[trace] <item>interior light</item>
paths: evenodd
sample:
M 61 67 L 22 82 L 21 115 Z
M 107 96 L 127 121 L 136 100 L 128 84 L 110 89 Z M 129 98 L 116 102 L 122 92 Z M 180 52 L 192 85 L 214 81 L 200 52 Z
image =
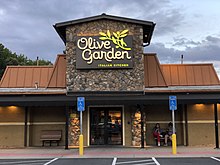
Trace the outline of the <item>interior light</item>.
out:
M 11 110 L 17 110 L 18 107 L 16 106 L 8 106 L 8 109 Z
M 140 112 L 136 112 L 135 115 L 136 118 L 141 118 L 141 113 Z
M 204 104 L 194 104 L 197 106 L 204 106 Z

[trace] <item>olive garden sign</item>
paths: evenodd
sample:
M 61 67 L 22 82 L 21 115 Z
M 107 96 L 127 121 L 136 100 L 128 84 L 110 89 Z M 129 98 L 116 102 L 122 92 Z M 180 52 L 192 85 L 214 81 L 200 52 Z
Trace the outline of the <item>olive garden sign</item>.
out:
M 102 32 L 99 32 L 100 36 L 77 36 L 76 57 L 76 69 L 96 69 L 127 68 L 133 68 L 133 64 L 132 57 L 133 59 L 132 50 L 132 36 L 128 36 L 128 30 L 119 31 L 111 33 L 108 29 L 106 33 Z

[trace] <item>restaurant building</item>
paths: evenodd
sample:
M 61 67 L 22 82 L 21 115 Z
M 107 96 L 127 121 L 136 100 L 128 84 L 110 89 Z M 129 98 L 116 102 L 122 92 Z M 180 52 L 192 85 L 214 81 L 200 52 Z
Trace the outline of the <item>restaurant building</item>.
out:
M 143 53 L 144 47 L 149 45 L 155 26 L 154 22 L 125 18 L 103 14 L 96 16 L 54 24 L 54 27 L 66 46 L 65 54 L 57 55 L 55 64 L 51 66 L 8 66 L 0 82 L 0 147 L 18 147 L 41 146 L 42 142 L 40 138 L 42 130 L 62 130 L 61 146 L 68 148 L 78 146 L 80 130 L 79 113 L 77 109 L 77 96 L 85 97 L 86 108 L 83 113 L 82 126 L 85 146 L 104 145 L 139 146 L 156 145 L 152 133 L 153 128 L 157 122 L 165 129 L 171 120 L 171 112 L 169 108 L 169 96 L 173 95 L 177 97 L 178 106 L 175 112 L 175 119 L 178 145 L 214 145 L 218 148 L 219 134 L 219 114 L 220 86 L 217 74 L 212 64 L 160 64 L 156 53 Z

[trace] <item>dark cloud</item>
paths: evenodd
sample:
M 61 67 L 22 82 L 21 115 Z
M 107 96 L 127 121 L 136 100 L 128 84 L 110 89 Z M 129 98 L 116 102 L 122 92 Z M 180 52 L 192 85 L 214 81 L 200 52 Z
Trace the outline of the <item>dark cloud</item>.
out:
M 220 75 L 220 44 L 214 43 L 215 44 L 211 43 L 207 40 L 208 37 L 208 39 L 212 36 L 206 37 L 206 40 L 203 40 L 203 43 L 194 47 L 188 47 L 183 51 L 177 50 L 173 48 L 169 48 L 165 47 L 165 45 L 161 43 L 152 43 L 149 47 L 145 48 L 145 52 L 149 53 L 150 52 L 157 53 L 160 63 L 164 64 L 165 63 L 181 63 L 181 55 L 184 55 L 184 63 L 213 63 L 213 64 L 218 75 Z M 220 38 L 212 37 L 219 41 Z
M 159 56 L 158 57 L 162 63 L 178 63 L 178 62 L 180 58 L 181 54 L 182 54 L 184 53 L 173 48 L 168 48 L 162 43 L 151 43 L 151 45 L 150 46 L 145 48 L 145 53 L 155 53 Z
M 183 14 L 180 13 L 178 9 L 173 8 L 168 0 L 160 0 L 160 3 L 156 0 L 147 1 L 143 0 L 136 1 L 130 0 L 123 0 L 119 1 L 115 0 L 108 1 L 104 0 L 77 0 L 73 1 L 69 0 L 12 0 L 1 0 L 0 11 L 0 43 L 2 43 L 11 50 L 20 54 L 24 54 L 33 59 L 37 56 L 46 59 L 54 60 L 55 55 L 64 51 L 64 45 L 59 37 L 53 29 L 52 25 L 58 22 L 81 18 L 100 14 L 104 12 L 108 14 L 153 21 L 157 23 L 156 30 L 154 34 L 159 35 L 163 35 L 174 32 L 177 27 L 181 25 L 183 18 Z
M 219 46 L 220 42 L 220 38 L 215 37 L 211 36 L 207 36 L 206 39 L 208 41 L 214 44 L 218 44 Z
M 177 8 L 173 8 L 171 5 L 169 0 L 160 0 L 158 3 L 158 0 L 150 0 L 152 1 L 140 0 L 136 1 L 132 0 L 128 0 L 128 1 L 117 1 L 117 5 L 115 5 L 116 1 L 107 1 L 109 2 L 105 4 L 110 7 L 106 10 L 111 13 L 116 12 L 116 14 L 118 14 L 122 16 L 126 16 L 130 17 L 135 18 L 152 21 L 156 23 L 156 27 L 155 30 L 154 35 L 158 36 L 159 35 L 167 35 L 171 33 L 176 31 L 176 30 L 183 22 L 184 18 L 184 14 Z
M 163 10 L 159 11 L 156 13 L 152 15 L 153 20 L 155 20 L 157 24 L 156 27 L 154 34 L 156 36 L 166 35 L 170 35 L 175 32 L 176 32 L 179 27 L 180 27 L 183 22 L 184 18 L 183 13 L 182 15 L 178 9 L 171 9 L 169 10 Z
M 220 60 L 220 37 L 207 36 L 205 39 L 200 42 L 189 41 L 186 39 L 174 40 L 176 41 L 172 44 L 175 45 L 179 45 L 181 40 L 183 45 L 185 46 L 184 52 L 173 48 L 167 48 L 164 44 L 160 43 L 152 43 L 149 47 L 145 48 L 145 52 L 157 52 L 158 56 L 159 56 L 160 60 L 166 63 L 175 63 L 180 61 L 180 57 L 183 53 L 185 61 L 194 62 L 198 62 L 215 61 L 219 62 Z M 188 46 L 185 44 L 189 43 Z M 194 44 L 191 43 L 196 43 Z
M 187 38 L 180 37 L 182 38 L 174 38 L 174 44 L 173 42 L 172 46 L 179 46 L 183 47 L 192 46 L 200 45 L 202 43 L 200 42 L 196 42 L 192 40 L 188 40 Z
M 157 0 L 153 0 L 149 1 L 143 0 L 136 1 L 132 0 L 123 0 L 119 1 L 113 0 L 109 1 L 103 0 L 80 0 L 76 1 L 66 0 L 5 0 L 1 0 L 0 13 L 0 42 L 13 51 L 22 54 L 24 54 L 33 59 L 37 56 L 54 61 L 57 53 L 62 53 L 65 48 L 63 43 L 53 28 L 52 25 L 56 23 L 100 14 L 104 12 L 108 14 L 121 16 L 152 21 L 157 23 L 154 36 L 171 35 L 184 23 L 184 17 L 178 8 L 172 7 L 169 0 L 160 0 L 159 4 Z M 186 61 L 205 61 L 209 60 L 216 61 L 214 60 L 220 61 L 220 38 L 213 36 L 208 36 L 203 40 L 198 42 L 182 37 L 175 37 L 172 44 L 173 48 L 168 48 L 162 43 L 156 43 L 152 42 L 150 46 L 145 49 L 146 52 L 156 52 L 162 62 L 179 63 L 181 54 L 183 54 Z M 184 51 L 177 50 L 176 47 L 183 47 Z

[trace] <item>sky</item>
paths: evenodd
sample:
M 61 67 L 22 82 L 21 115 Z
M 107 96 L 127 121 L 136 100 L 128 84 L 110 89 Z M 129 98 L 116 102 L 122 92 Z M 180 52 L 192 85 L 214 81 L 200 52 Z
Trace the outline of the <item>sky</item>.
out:
M 218 0 L 0 0 L 0 43 L 12 51 L 18 54 L 23 54 L 32 59 L 36 59 L 37 55 L 41 59 L 49 60 L 54 62 L 56 55 L 62 53 L 65 48 L 65 45 L 52 26 L 56 23 L 98 15 L 105 13 L 107 14 L 155 22 L 156 24 L 150 46 L 144 48 L 144 53 L 157 53 L 159 59 L 161 63 L 180 63 L 180 56 L 184 54 L 184 63 L 213 63 L 220 76 L 220 1 Z

